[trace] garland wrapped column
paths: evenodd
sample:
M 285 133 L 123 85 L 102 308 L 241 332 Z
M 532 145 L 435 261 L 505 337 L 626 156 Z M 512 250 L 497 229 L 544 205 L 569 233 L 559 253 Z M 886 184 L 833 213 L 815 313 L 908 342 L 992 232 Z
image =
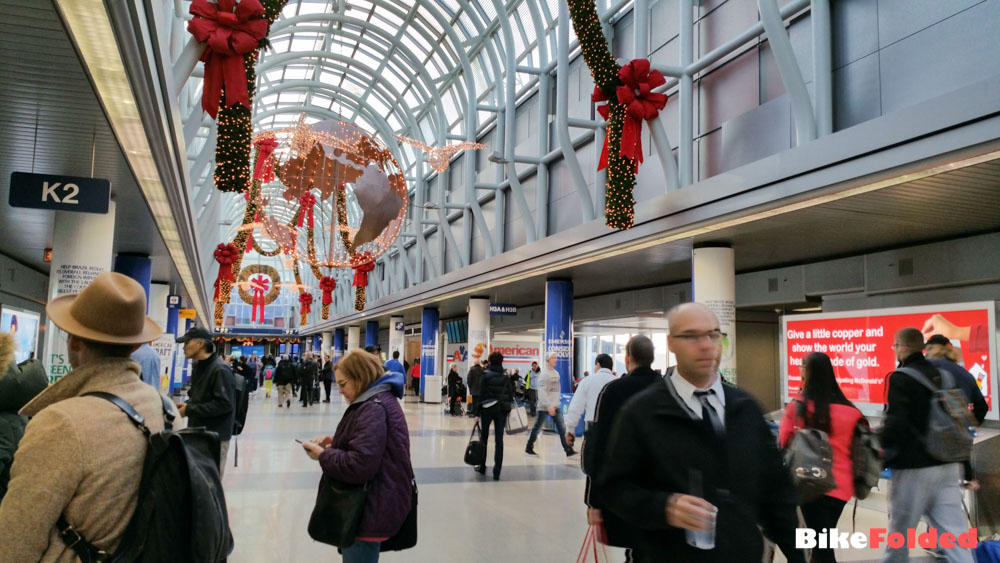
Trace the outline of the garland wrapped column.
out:
M 307 316 L 311 311 L 311 305 L 313 301 L 313 295 L 309 293 L 300 292 L 299 296 L 300 306 L 300 326 L 304 326 L 307 321 Z
M 366 288 L 368 284 L 368 274 L 374 269 L 375 265 L 374 260 L 369 252 L 361 252 L 351 259 L 352 267 L 355 273 L 352 285 L 356 287 L 356 292 L 354 308 L 358 311 L 363 311 L 365 307 L 366 295 Z
M 336 280 L 333 278 L 328 276 L 324 276 L 320 279 L 319 286 L 322 292 L 321 300 L 322 306 L 321 312 L 323 320 L 327 320 L 329 317 L 330 306 L 333 301 L 332 293 L 336 288 Z

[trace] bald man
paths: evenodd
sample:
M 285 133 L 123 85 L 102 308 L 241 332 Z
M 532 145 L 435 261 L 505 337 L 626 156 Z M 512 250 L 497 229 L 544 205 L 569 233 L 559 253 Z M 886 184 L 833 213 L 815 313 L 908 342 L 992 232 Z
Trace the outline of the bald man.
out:
M 715 313 L 700 303 L 687 303 L 668 312 L 668 345 L 678 364 L 623 406 L 614 423 L 606 452 L 607 461 L 596 478 L 606 505 L 605 509 L 625 520 L 636 532 L 633 556 L 638 563 L 660 561 L 667 552 L 677 561 L 746 561 L 750 555 L 764 552 L 761 531 L 779 546 L 790 563 L 805 563 L 804 553 L 794 548 L 797 496 L 760 408 L 749 394 L 723 382 L 717 368 L 723 334 Z M 714 529 L 714 545 L 693 546 L 695 533 Z

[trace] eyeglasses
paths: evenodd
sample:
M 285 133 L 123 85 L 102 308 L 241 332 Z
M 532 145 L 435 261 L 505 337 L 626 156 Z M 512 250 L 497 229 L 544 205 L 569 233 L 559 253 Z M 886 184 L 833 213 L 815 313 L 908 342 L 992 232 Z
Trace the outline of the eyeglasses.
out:
M 713 343 L 717 343 L 727 336 L 726 333 L 718 331 L 712 331 L 704 333 L 684 333 L 669 336 L 685 340 L 691 343 L 697 343 L 702 341 L 703 339 L 708 338 Z

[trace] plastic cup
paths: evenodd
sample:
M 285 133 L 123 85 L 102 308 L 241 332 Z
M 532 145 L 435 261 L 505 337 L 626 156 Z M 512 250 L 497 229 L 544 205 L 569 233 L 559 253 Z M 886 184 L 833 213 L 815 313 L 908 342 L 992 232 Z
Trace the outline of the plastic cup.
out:
M 709 521 L 710 527 L 707 531 L 702 531 L 686 530 L 686 540 L 689 546 L 704 550 L 709 550 L 714 549 L 715 545 L 716 525 L 715 513 L 713 513 Z

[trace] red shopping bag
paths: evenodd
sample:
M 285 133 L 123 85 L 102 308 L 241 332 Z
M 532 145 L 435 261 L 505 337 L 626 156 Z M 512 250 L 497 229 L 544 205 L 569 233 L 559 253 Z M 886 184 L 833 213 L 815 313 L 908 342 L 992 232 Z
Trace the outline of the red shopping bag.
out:
M 589 526 L 582 546 L 578 556 L 577 563 L 608 563 L 608 557 L 605 545 L 606 535 L 602 523 L 598 522 Z

